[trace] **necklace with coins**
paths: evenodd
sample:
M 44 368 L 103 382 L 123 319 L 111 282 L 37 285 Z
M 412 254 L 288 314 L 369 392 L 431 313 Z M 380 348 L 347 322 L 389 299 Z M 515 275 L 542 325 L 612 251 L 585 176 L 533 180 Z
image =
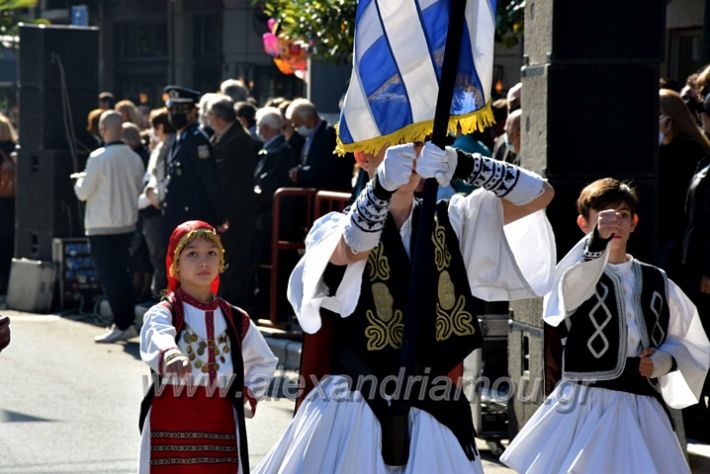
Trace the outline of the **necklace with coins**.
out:
M 196 370 L 206 373 L 209 371 L 209 362 L 201 359 L 203 357 L 208 358 L 206 354 L 210 340 L 200 337 L 189 325 L 185 324 L 182 337 L 183 341 L 186 345 L 186 351 L 191 366 Z M 218 371 L 220 367 L 220 363 L 222 364 L 226 363 L 226 358 L 230 350 L 228 338 L 225 331 L 216 338 L 214 345 L 215 370 Z

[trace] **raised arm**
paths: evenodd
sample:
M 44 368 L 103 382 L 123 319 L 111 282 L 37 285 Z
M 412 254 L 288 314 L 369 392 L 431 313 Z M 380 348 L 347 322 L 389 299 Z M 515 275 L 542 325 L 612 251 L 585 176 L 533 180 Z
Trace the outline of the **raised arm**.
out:
M 416 153 L 412 144 L 388 147 L 382 162 L 378 167 L 375 177 L 370 181 L 350 208 L 348 215 L 348 220 L 343 230 L 342 236 L 331 258 L 330 262 L 335 265 L 345 265 L 367 259 L 370 251 L 377 246 L 387 217 L 390 201 L 394 192 L 401 186 L 408 183 L 413 171 Z

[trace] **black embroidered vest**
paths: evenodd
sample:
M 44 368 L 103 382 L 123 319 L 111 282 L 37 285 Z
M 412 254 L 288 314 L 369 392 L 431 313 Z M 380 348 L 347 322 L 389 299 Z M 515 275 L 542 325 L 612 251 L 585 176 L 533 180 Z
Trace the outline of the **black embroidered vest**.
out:
M 346 347 L 359 355 L 373 374 L 379 376 L 396 375 L 400 367 L 400 351 L 404 329 L 404 313 L 407 303 L 411 263 L 392 217 L 388 216 L 380 243 L 370 254 L 362 279 L 360 299 L 354 313 L 350 317 L 337 319 L 337 346 Z M 430 280 L 428 286 L 437 294 L 436 313 L 421 342 L 419 366 L 430 368 L 432 376 L 445 375 L 459 363 L 472 351 L 481 346 L 482 340 L 466 271 L 457 238 L 448 218 L 448 202 L 440 202 L 437 206 L 436 218 L 432 237 L 435 250 L 435 273 L 424 277 Z M 412 233 L 416 234 L 416 221 Z
M 627 358 L 627 329 L 623 289 L 620 277 L 609 270 L 605 270 L 597 283 L 595 294 L 581 305 L 567 320 L 567 334 L 563 358 L 562 378 L 569 380 L 609 380 L 618 378 L 624 371 Z M 634 260 L 632 266 L 635 275 L 634 304 L 637 323 L 640 330 L 642 347 L 647 348 L 657 348 L 665 341 L 668 331 L 669 313 L 666 289 L 666 277 L 663 271 L 653 266 Z

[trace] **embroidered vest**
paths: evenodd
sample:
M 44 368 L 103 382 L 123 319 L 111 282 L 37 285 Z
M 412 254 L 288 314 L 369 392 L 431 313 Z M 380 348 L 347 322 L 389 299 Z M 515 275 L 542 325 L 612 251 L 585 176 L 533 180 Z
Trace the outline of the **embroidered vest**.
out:
M 360 299 L 353 315 L 347 318 L 337 318 L 337 345 L 345 346 L 358 354 L 372 372 L 379 376 L 396 375 L 400 367 L 400 352 L 404 330 L 404 313 L 406 309 L 410 279 L 411 263 L 392 217 L 388 216 L 380 243 L 370 254 L 363 274 Z M 423 277 L 430 279 L 429 287 L 436 292 L 436 315 L 428 315 L 432 323 L 424 332 L 421 342 L 423 347 L 419 350 L 421 367 L 429 367 L 432 375 L 446 374 L 465 358 L 470 352 L 483 345 L 466 271 L 457 238 L 448 218 L 448 202 L 439 202 L 432 237 L 434 245 L 435 273 Z M 416 233 L 416 223 L 413 224 L 413 237 Z M 418 214 L 418 206 L 415 210 L 415 221 Z
M 569 380 L 609 380 L 617 378 L 623 373 L 627 357 L 627 329 L 623 289 L 620 277 L 606 269 L 596 285 L 595 294 L 581 305 L 568 319 L 567 334 L 563 357 L 562 378 Z M 666 276 L 663 271 L 653 266 L 634 260 L 632 266 L 635 277 L 634 300 L 634 307 L 641 336 L 641 343 L 644 348 L 657 348 L 665 341 L 668 331 L 669 313 L 666 289 Z

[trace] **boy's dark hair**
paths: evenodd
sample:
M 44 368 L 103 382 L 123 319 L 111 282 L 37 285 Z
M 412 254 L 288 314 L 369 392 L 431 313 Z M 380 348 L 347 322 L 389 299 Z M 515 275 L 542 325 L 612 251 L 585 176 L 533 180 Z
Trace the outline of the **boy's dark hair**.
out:
M 602 178 L 591 183 L 582 190 L 577 200 L 577 207 L 578 213 L 587 219 L 591 210 L 601 211 L 617 205 L 621 203 L 628 205 L 632 214 L 635 214 L 638 203 L 638 197 L 635 189 L 628 184 L 619 180 L 612 178 Z

